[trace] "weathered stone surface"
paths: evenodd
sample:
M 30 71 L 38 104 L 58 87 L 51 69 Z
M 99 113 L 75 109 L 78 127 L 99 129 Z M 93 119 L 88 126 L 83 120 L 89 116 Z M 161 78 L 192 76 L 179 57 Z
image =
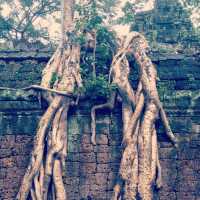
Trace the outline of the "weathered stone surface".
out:
M 97 146 L 91 145 L 90 120 L 89 112 L 73 110 L 73 115 L 69 117 L 68 134 L 68 156 L 66 162 L 66 177 L 65 181 L 69 199 L 72 200 L 86 199 L 91 198 L 95 200 L 110 200 L 113 187 L 116 181 L 121 155 L 121 141 L 122 137 L 121 133 L 122 127 L 119 109 L 110 116 L 109 113 L 103 115 L 98 118 Z M 165 79 L 162 85 L 160 92 L 164 94 L 162 100 L 163 100 L 172 125 L 172 129 L 180 137 L 188 138 L 180 146 L 177 150 L 171 145 L 165 134 L 161 121 L 158 122 L 159 133 L 159 140 L 162 141 L 159 152 L 163 171 L 163 188 L 158 194 L 158 198 L 164 200 L 170 199 L 174 200 L 191 199 L 198 199 L 199 195 L 199 183 L 200 177 L 199 173 L 200 167 L 200 158 L 199 154 L 200 146 L 200 136 L 199 138 L 200 126 L 199 120 L 200 113 L 195 109 L 198 99 L 198 93 L 195 89 L 193 92 L 184 90 L 180 91 L 176 89 L 175 81 L 169 81 L 169 85 L 162 91 L 164 85 L 168 83 Z M 33 107 L 29 95 L 24 99 L 19 96 L 19 98 L 12 96 L 13 100 L 8 103 L 12 105 L 19 104 L 18 109 L 1 109 L 0 116 L 1 131 L 0 142 L 1 154 L 0 152 L 0 192 L 1 190 L 0 199 L 14 199 L 17 192 L 22 177 L 28 164 L 29 158 L 33 144 L 33 138 L 38 121 L 43 112 L 39 104 Z M 1 101 L 8 102 L 9 96 L 2 95 Z M 176 90 L 174 95 L 171 93 L 164 93 L 168 90 Z M 79 113 L 84 113 L 84 115 L 75 115 L 74 112 Z M 1 184 L 1 181 L 6 181 L 8 184 Z M 25 101 L 27 108 L 22 106 Z M 169 99 L 172 95 L 174 99 Z M 84 109 L 83 105 L 80 109 Z
M 153 61 L 157 67 L 158 73 L 160 79 L 157 84 L 161 100 L 169 118 L 172 129 L 181 141 L 179 146 L 176 150 L 167 138 L 161 121 L 157 120 L 158 136 L 160 145 L 159 153 L 163 176 L 163 189 L 157 192 L 154 200 L 200 200 L 200 116 L 200 61 L 198 53 L 174 52 L 173 47 L 167 46 L 167 50 L 162 48 L 158 51 L 153 51 L 151 56 Z M 90 114 L 91 105 L 96 102 L 86 102 L 82 101 L 79 106 L 70 110 L 68 128 L 68 155 L 66 162 L 65 176 L 64 178 L 69 200 L 111 200 L 113 186 L 116 182 L 121 156 L 122 127 L 121 108 L 119 103 L 116 108 L 113 112 L 102 111 L 97 113 L 97 146 L 91 145 Z M 22 90 L 12 91 L 4 90 L 0 90 L 0 199 L 5 200 L 14 200 L 22 178 L 27 167 L 33 145 L 33 140 L 39 119 L 44 111 L 34 93 L 27 93 Z M 156 12 L 151 12 L 141 16 L 137 16 L 139 23 L 136 23 L 139 30 L 143 30 L 150 37 L 155 34 L 154 30 L 159 30 L 155 41 L 167 43 L 175 43 L 181 39 L 181 35 L 183 31 L 180 27 L 185 27 L 188 31 L 188 36 L 191 32 L 187 17 L 177 1 L 171 0 L 158 0 L 156 6 Z M 40 81 L 42 69 L 49 58 L 49 53 L 45 52 L 40 53 L 28 52 L 1 52 L 0 57 L 0 86 L 20 88 L 33 84 L 38 84 Z M 132 79 L 134 85 L 137 81 L 138 77 L 137 71 L 134 67 L 134 73 Z M 193 46 L 198 42 L 190 38 Z M 187 36 L 183 41 L 189 41 Z
M 183 61 L 181 57 L 170 57 L 171 60 L 163 59 L 159 64 L 159 74 L 161 79 L 158 83 L 159 92 L 172 126 L 172 130 L 180 137 L 189 138 L 184 141 L 177 150 L 172 146 L 165 134 L 161 121 L 158 121 L 158 128 L 159 140 L 162 141 L 159 152 L 163 171 L 163 189 L 157 194 L 160 200 L 175 199 L 173 200 L 195 199 L 199 198 L 199 183 L 200 158 L 199 154 L 200 146 L 200 139 L 199 135 L 200 131 L 200 112 L 198 111 L 199 103 L 198 81 L 187 74 L 193 72 L 187 68 L 190 62 Z M 120 113 L 120 107 L 111 114 L 104 112 L 97 115 L 97 146 L 91 145 L 90 118 L 90 112 L 91 104 L 84 107 L 84 103 L 82 103 L 78 110 L 74 109 L 70 114 L 68 128 L 68 156 L 66 162 L 66 177 L 65 181 L 69 199 L 74 200 L 93 198 L 91 200 L 110 200 L 113 187 L 116 181 L 121 156 L 122 124 Z M 30 94 L 26 95 L 23 91 L 14 91 L 10 94 L 1 90 L 0 95 L 0 146 L 1 150 L 0 157 L 0 199 L 14 199 L 17 192 L 22 177 L 28 164 L 29 158 L 33 144 L 33 138 L 37 125 L 39 119 L 43 112 L 36 97 Z M 182 65 L 179 63 L 183 63 L 183 72 L 177 71 L 176 67 Z M 22 69 L 23 73 L 28 73 L 30 67 Z M 20 69 L 17 63 L 16 69 Z M 24 62 L 27 66 L 29 62 Z M 182 87 L 180 83 L 184 83 Z M 199 72 L 194 70 L 195 73 Z
M 175 44 L 179 43 L 183 44 L 187 46 L 198 46 L 199 42 L 199 39 L 195 33 L 195 30 L 191 21 L 190 16 L 187 10 L 181 4 L 178 0 L 155 0 L 155 9 L 151 11 L 144 13 L 136 15 L 136 22 L 133 28 L 134 30 L 138 30 L 145 33 L 145 34 L 149 39 L 150 41 L 154 41 L 171 44 Z

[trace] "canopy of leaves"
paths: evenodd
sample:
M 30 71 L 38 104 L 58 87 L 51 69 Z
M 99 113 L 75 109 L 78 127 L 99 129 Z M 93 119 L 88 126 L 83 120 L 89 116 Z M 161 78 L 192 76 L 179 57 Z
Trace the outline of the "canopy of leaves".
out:
M 116 3 L 119 1 L 115 0 L 111 0 L 97 1 L 93 0 L 86 4 L 76 4 L 75 8 L 77 13 L 79 17 L 76 24 L 76 32 L 80 33 L 77 39 L 81 44 L 83 48 L 81 59 L 81 63 L 82 75 L 84 81 L 85 91 L 87 91 L 87 94 L 93 94 L 93 96 L 100 97 L 106 96 L 110 93 L 111 89 L 108 83 L 108 78 L 107 76 L 112 59 L 113 54 L 114 54 L 117 47 L 116 38 L 115 32 L 111 31 L 107 22 L 110 14 L 114 12 Z M 89 41 L 96 45 L 91 48 L 85 47 L 83 46 L 89 42 Z M 96 67 L 96 77 L 93 76 L 93 71 L 92 67 L 94 64 Z
M 58 10 L 59 10 L 59 0 L 9 0 L 5 1 L 1 0 L 0 3 L 0 38 L 12 42 L 14 47 L 19 41 L 28 42 L 30 42 L 43 39 L 48 40 L 48 31 L 44 28 L 36 26 L 35 25 L 36 20 L 40 18 L 44 18 Z M 6 16 L 5 14 L 5 9 L 7 12 Z

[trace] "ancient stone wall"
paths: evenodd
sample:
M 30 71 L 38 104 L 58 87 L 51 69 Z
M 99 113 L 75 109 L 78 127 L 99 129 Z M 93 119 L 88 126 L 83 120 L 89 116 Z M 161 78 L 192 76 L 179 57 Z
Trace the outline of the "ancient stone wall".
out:
M 155 7 L 153 10 L 138 14 L 135 19 L 136 23 L 133 25 L 133 29 L 144 33 L 148 37 L 150 41 L 155 42 L 167 44 L 175 44 L 193 47 L 197 47 L 200 43 L 200 39 L 199 34 L 191 22 L 190 15 L 187 10 L 183 8 L 179 0 L 155 0 Z
M 163 189 L 159 191 L 155 198 L 161 200 L 200 200 L 200 103 L 200 60 L 199 55 L 193 54 L 160 54 L 154 52 L 152 58 L 157 67 L 159 78 L 158 85 L 160 96 L 169 117 L 173 131 L 180 140 L 180 145 L 178 149 L 174 149 L 165 135 L 161 122 L 157 121 L 159 139 L 161 164 L 163 169 Z M 97 146 L 93 146 L 90 141 L 90 113 L 91 105 L 96 102 L 80 102 L 80 105 L 71 109 L 69 117 L 68 134 L 68 157 L 66 161 L 66 175 L 65 179 L 69 200 L 91 199 L 94 200 L 110 200 L 110 198 L 118 169 L 121 155 L 121 134 L 122 124 L 120 116 L 121 109 L 120 105 L 111 113 L 105 110 L 97 114 Z M 29 160 L 36 128 L 40 117 L 45 109 L 44 105 L 40 105 L 38 99 L 32 94 L 25 95 L 22 90 L 14 91 L 0 90 L 0 200 L 14 200 Z M 0 52 L 0 86 L 20 88 L 32 84 L 39 83 L 42 69 L 49 58 L 49 53 L 25 52 Z
M 51 53 L 52 52 L 40 52 L 38 53 L 37 51 L 33 52 L 27 51 L 22 52 L 20 51 L 12 51 L 9 50 L 5 51 L 1 51 L 0 54 L 0 86 L 5 86 L 9 87 L 20 88 L 33 84 L 38 84 L 40 83 L 41 75 L 42 68 L 44 67 L 50 57 Z

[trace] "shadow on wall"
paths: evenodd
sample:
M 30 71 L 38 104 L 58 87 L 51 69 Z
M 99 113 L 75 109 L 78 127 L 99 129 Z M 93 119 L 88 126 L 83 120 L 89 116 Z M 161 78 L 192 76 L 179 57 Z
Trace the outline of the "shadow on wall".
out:
M 135 19 L 135 23 L 132 27 L 132 29 L 145 33 L 145 34 L 150 41 L 154 41 L 159 43 L 176 44 L 181 44 L 184 46 L 195 47 L 200 44 L 200 34 L 194 27 L 192 23 L 190 18 L 190 14 L 187 10 L 183 8 L 179 1 L 180 0 L 155 0 L 155 7 L 153 10 L 136 15 Z

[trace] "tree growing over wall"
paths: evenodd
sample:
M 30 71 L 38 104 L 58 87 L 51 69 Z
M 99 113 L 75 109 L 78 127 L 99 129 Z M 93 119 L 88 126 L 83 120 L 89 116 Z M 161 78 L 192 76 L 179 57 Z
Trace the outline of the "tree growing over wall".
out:
M 82 7 L 75 5 L 75 0 L 62 0 L 62 39 L 56 51 L 44 69 L 40 86 L 31 86 L 25 89 L 31 89 L 40 90 L 42 95 L 42 100 L 46 100 L 49 105 L 46 111 L 39 122 L 30 163 L 25 174 L 19 191 L 17 197 L 18 200 L 25 200 L 30 197 L 35 200 L 48 199 L 52 199 L 67 200 L 67 194 L 62 177 L 65 164 L 65 159 L 67 155 L 67 120 L 69 107 L 77 104 L 80 97 L 79 92 L 88 92 L 86 90 L 82 90 L 83 84 L 80 71 L 81 43 L 85 37 L 88 42 L 88 33 L 93 43 L 92 48 L 92 82 L 99 80 L 96 73 L 96 64 L 97 36 L 101 33 L 102 25 L 102 18 L 98 16 L 96 8 L 98 6 L 95 1 L 92 1 Z M 162 184 L 161 175 L 161 167 L 159 161 L 155 123 L 156 119 L 160 116 L 162 120 L 168 136 L 175 145 L 177 145 L 177 141 L 170 128 L 167 118 L 160 101 L 156 86 L 157 75 L 155 67 L 148 56 L 149 47 L 145 38 L 140 34 L 136 32 L 132 32 L 126 36 L 125 42 L 120 43 L 119 47 L 112 60 L 109 77 L 109 84 L 115 86 L 107 93 L 109 101 L 105 104 L 94 106 L 91 113 L 92 121 L 91 125 L 92 131 L 91 141 L 95 146 L 95 113 L 97 109 L 107 108 L 112 109 L 115 105 L 115 100 L 119 99 L 122 103 L 123 133 L 123 149 L 119 172 L 119 176 L 114 190 L 112 199 L 117 200 L 121 199 L 132 200 L 137 199 L 138 194 L 142 200 L 153 200 L 153 186 L 160 188 Z M 139 81 L 137 90 L 134 90 L 129 80 L 130 66 L 127 57 L 128 53 L 137 61 L 139 72 Z M 81 12 L 87 12 L 87 6 L 92 8 L 87 20 L 81 16 Z
M 107 34 L 107 37 L 111 36 L 106 29 L 102 27 L 103 17 L 95 10 L 99 6 L 100 11 L 104 10 L 104 4 L 98 4 L 94 0 L 88 3 L 76 4 L 74 0 L 61 0 L 62 14 L 62 18 L 61 23 L 62 31 L 62 36 L 60 44 L 52 57 L 44 69 L 42 74 L 42 78 L 40 86 L 35 85 L 24 89 L 28 90 L 31 89 L 40 91 L 42 100 L 45 100 L 49 105 L 46 111 L 42 117 L 39 123 L 35 139 L 34 146 L 30 162 L 21 184 L 20 189 L 17 195 L 17 199 L 21 200 L 25 200 L 29 198 L 34 199 L 60 199 L 67 200 L 67 195 L 62 178 L 65 165 L 65 161 L 67 154 L 67 119 L 69 107 L 77 104 L 79 97 L 77 91 L 81 90 L 82 86 L 82 81 L 80 69 L 80 61 L 81 45 L 86 43 L 84 49 L 87 50 L 92 48 L 92 54 L 93 58 L 91 64 L 93 67 L 91 80 L 96 84 L 101 78 L 96 81 L 95 54 L 97 49 L 102 45 L 98 45 L 99 35 L 103 35 Z M 86 20 L 83 16 L 87 16 Z M 90 48 L 90 41 L 92 45 Z
M 76 104 L 73 100 L 73 92 L 76 87 L 81 87 L 82 83 L 80 72 L 80 48 L 79 44 L 72 41 L 69 36 L 74 30 L 74 14 L 73 10 L 74 4 L 74 0 L 66 0 L 62 2 L 62 39 L 56 51 L 44 69 L 40 88 L 41 87 L 45 88 L 45 90 L 54 91 L 59 91 L 56 92 L 44 94 L 43 97 L 49 104 L 49 106 L 39 123 L 34 143 L 34 147 L 29 165 L 25 174 L 18 194 L 17 199 L 22 200 L 26 200 L 29 194 L 32 199 L 46 199 L 51 196 L 54 199 L 67 199 L 64 185 L 62 177 L 63 168 L 65 167 L 65 160 L 67 153 L 67 115 L 70 105 Z
M 113 60 L 110 72 L 112 83 L 116 84 L 118 90 L 112 94 L 108 103 L 100 105 L 94 106 L 91 113 L 92 121 L 91 125 L 92 129 L 92 143 L 96 145 L 95 138 L 96 133 L 95 130 L 95 111 L 99 109 L 106 108 L 113 109 L 115 103 L 116 95 L 119 95 L 122 102 L 123 136 L 123 151 L 120 166 L 118 180 L 114 188 L 112 200 L 117 200 L 121 199 L 132 200 L 137 199 L 138 195 L 143 200 L 153 200 L 153 191 L 155 187 L 158 189 L 162 187 L 161 167 L 159 162 L 159 158 L 157 142 L 157 135 L 155 125 L 156 119 L 160 116 L 163 122 L 165 129 L 167 135 L 174 145 L 177 146 L 177 140 L 171 131 L 167 117 L 160 101 L 156 86 L 157 74 L 155 67 L 148 56 L 149 47 L 147 41 L 140 33 L 132 32 L 128 36 L 114 57 Z M 139 81 L 137 90 L 134 90 L 129 80 L 130 66 L 126 56 L 130 53 L 135 59 L 138 65 L 139 71 Z

